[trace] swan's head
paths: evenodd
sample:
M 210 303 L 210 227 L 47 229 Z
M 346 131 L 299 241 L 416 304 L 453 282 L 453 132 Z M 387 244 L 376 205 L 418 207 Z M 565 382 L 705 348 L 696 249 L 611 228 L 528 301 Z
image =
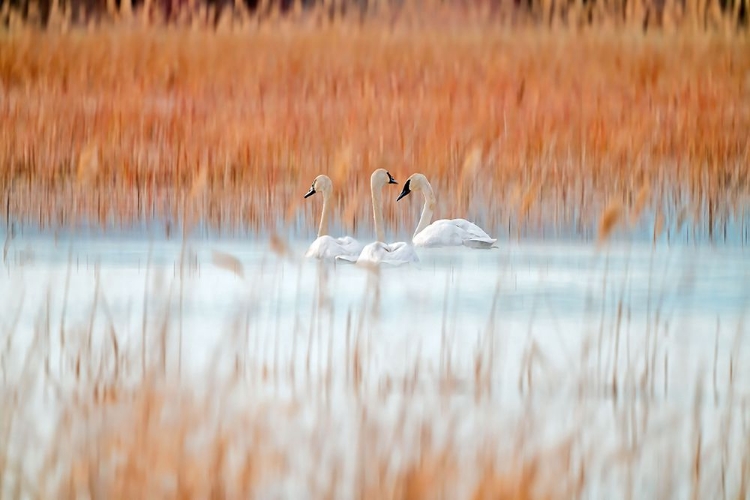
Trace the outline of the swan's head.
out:
M 307 198 L 319 192 L 323 194 L 325 198 L 332 193 L 332 181 L 328 176 L 324 175 L 318 175 L 314 180 L 309 191 L 304 195 L 304 198 Z
M 388 171 L 381 168 L 374 171 L 371 177 L 371 187 L 376 188 L 381 188 L 387 184 L 399 184 Z
M 422 174 L 416 173 L 409 177 L 405 183 L 403 188 L 400 194 L 397 199 L 397 201 L 409 195 L 413 191 L 421 191 L 426 188 L 429 184 L 426 177 Z

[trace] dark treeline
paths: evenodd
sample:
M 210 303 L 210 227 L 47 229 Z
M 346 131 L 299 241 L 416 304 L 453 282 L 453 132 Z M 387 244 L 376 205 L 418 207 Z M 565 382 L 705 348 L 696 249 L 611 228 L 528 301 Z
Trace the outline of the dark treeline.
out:
M 217 14 L 225 8 L 244 7 L 248 12 L 255 13 L 262 9 L 276 9 L 285 14 L 295 7 L 295 2 L 299 2 L 301 8 L 308 9 L 322 2 L 318 0 L 157 0 L 151 0 L 150 5 L 160 13 L 167 21 L 176 19 L 180 11 L 201 4 L 212 7 Z M 106 14 L 114 7 L 119 10 L 123 0 L 56 0 L 61 8 L 70 7 L 76 20 L 98 18 Z M 31 15 L 37 15 L 41 24 L 46 25 L 54 0 L 0 0 L 0 6 L 4 7 L 7 2 L 26 19 Z M 131 7 L 136 10 L 143 7 L 145 0 L 131 0 Z M 367 0 L 357 0 L 349 3 L 366 9 Z
M 150 7 L 167 23 L 176 21 L 186 9 L 191 10 L 202 4 L 209 8 L 209 22 L 217 23 L 221 13 L 227 9 L 242 9 L 252 14 L 262 14 L 275 11 L 284 15 L 298 8 L 308 10 L 322 8 L 331 16 L 355 14 L 355 18 L 364 19 L 370 14 L 372 0 L 338 0 L 334 1 L 318 0 L 149 0 Z M 548 3 L 541 0 L 486 0 L 489 13 L 507 12 L 509 6 L 514 13 L 513 18 L 531 22 L 543 23 L 554 17 L 565 22 L 574 22 L 593 25 L 598 21 L 594 14 L 598 2 L 603 3 L 608 14 L 625 20 L 629 2 L 637 0 L 622 0 L 615 4 L 607 0 L 582 0 L 584 14 L 572 20 L 567 14 L 578 0 L 552 0 Z M 73 22 L 87 22 L 92 19 L 101 19 L 114 11 L 120 11 L 123 0 L 0 0 L 0 12 L 6 12 L 8 7 L 19 13 L 25 20 L 38 23 L 42 26 L 46 25 L 55 2 L 60 9 L 70 11 Z M 723 16 L 731 19 L 737 28 L 748 28 L 750 0 L 675 0 L 685 12 L 690 8 L 688 4 L 704 5 L 704 19 L 699 20 L 708 28 L 709 5 L 716 1 Z M 644 29 L 661 26 L 664 10 L 669 0 L 640 0 L 644 6 L 642 24 Z M 478 4 L 476 0 L 443 0 L 459 9 Z M 406 0 L 386 0 L 392 11 L 397 13 Z M 130 0 L 132 9 L 142 9 L 147 0 Z

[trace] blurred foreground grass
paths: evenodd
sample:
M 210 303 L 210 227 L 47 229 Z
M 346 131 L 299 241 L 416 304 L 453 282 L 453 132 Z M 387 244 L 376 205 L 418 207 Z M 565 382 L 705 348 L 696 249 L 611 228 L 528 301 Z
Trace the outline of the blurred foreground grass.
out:
M 500 272 L 491 311 L 479 332 L 466 327 L 468 310 L 453 310 L 458 299 L 448 278 L 460 273 L 447 268 L 444 308 L 433 311 L 438 326 L 431 335 L 415 327 L 416 315 L 394 318 L 420 347 L 403 352 L 402 370 L 386 370 L 377 345 L 394 341 L 379 325 L 393 310 L 382 303 L 397 284 L 393 273 L 367 271 L 361 305 L 335 312 L 336 268 L 317 266 L 314 288 L 302 290 L 296 273 L 316 264 L 285 264 L 270 259 L 263 270 L 245 269 L 233 256 L 214 251 L 213 264 L 271 301 L 263 307 L 250 298 L 222 321 L 210 321 L 202 334 L 217 346 L 205 365 L 190 365 L 189 355 L 206 344 L 183 344 L 183 308 L 200 306 L 189 298 L 210 281 L 207 263 L 175 272 L 174 278 L 146 267 L 144 297 L 126 293 L 127 305 L 115 311 L 116 281 L 102 279 L 99 271 L 68 266 L 63 286 L 52 280 L 45 296 L 36 284 L 16 282 L 20 293 L 5 304 L 0 329 L 0 495 L 4 498 L 470 498 L 474 499 L 591 498 L 747 498 L 750 475 L 750 396 L 747 392 L 744 314 L 717 317 L 716 332 L 703 331 L 694 319 L 676 317 L 666 305 L 664 293 L 684 293 L 688 278 L 661 291 L 655 284 L 672 275 L 662 268 L 650 271 L 649 297 L 626 292 L 643 276 L 640 267 L 624 280 L 591 281 L 591 294 L 601 297 L 601 311 L 593 310 L 580 325 L 580 351 L 558 356 L 553 325 L 559 320 L 552 311 L 545 317 L 545 291 L 540 278 L 539 307 L 531 307 L 531 317 L 499 317 L 495 309 L 511 284 Z M 529 321 L 525 347 L 509 344 L 513 321 Z M 282 292 L 291 297 L 309 293 L 312 307 L 296 298 L 291 312 L 278 305 Z M 93 278 L 93 289 L 71 290 L 70 278 L 80 273 Z M 22 275 L 24 265 L 8 270 L 8 280 Z M 438 352 L 420 348 L 432 336 Z M 647 300 L 645 324 L 636 311 Z M 144 302 L 141 312 L 132 312 L 132 300 Z M 65 319 L 75 304 L 77 320 Z M 21 307 L 36 294 L 32 309 Z M 279 330 L 292 321 L 294 332 Z

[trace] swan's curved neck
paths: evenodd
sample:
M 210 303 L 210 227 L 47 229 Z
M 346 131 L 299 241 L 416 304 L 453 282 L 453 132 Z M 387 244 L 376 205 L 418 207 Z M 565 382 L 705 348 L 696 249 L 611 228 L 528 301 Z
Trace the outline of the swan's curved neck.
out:
M 377 186 L 373 183 L 371 183 L 371 191 L 373 211 L 374 222 L 377 240 L 377 241 L 381 242 L 385 241 L 383 222 L 382 193 L 382 186 Z
M 424 203 L 423 208 L 419 222 L 413 236 L 416 236 L 430 224 L 435 206 L 436 201 L 434 193 L 429 183 L 424 183 L 426 184 L 421 188 L 424 196 Z
M 329 221 L 331 205 L 330 200 L 330 195 L 326 192 L 323 196 L 324 199 L 321 218 L 317 236 L 320 237 L 328 234 L 328 221 Z

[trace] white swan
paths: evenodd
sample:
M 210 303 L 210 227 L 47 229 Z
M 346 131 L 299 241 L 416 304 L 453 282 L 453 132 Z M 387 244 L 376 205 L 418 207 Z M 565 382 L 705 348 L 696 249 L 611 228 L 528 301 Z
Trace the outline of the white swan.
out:
M 347 256 L 340 256 L 336 258 L 360 264 L 378 264 L 382 263 L 396 265 L 420 262 L 412 244 L 401 242 L 387 244 L 383 242 L 384 238 L 382 199 L 382 188 L 387 184 L 397 184 L 396 180 L 384 169 L 378 169 L 371 175 L 371 191 L 374 222 L 377 241 L 369 244 L 364 247 L 357 259 Z
M 364 246 L 354 238 L 347 236 L 340 238 L 334 238 L 328 235 L 328 221 L 330 214 L 331 205 L 332 183 L 329 177 L 325 175 L 319 175 L 314 180 L 309 191 L 304 196 L 305 199 L 319 192 L 323 195 L 323 206 L 317 239 L 310 245 L 304 257 L 328 260 L 341 256 L 358 257 Z
M 407 196 L 413 191 L 421 191 L 424 196 L 424 205 L 420 219 L 412 239 L 414 246 L 425 247 L 432 247 L 465 246 L 473 248 L 490 248 L 498 240 L 491 237 L 483 230 L 475 224 L 464 219 L 441 219 L 430 224 L 436 200 L 433 190 L 424 174 L 417 173 L 409 176 L 397 201 Z

